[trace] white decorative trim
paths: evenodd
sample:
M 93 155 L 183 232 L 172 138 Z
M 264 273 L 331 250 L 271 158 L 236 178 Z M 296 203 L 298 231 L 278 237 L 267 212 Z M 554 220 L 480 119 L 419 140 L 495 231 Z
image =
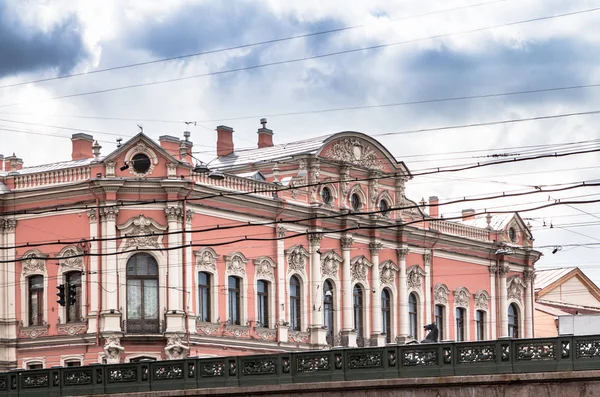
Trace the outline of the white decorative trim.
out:
M 297 272 L 303 274 L 307 274 L 305 269 L 307 261 L 310 256 L 307 250 L 301 245 L 296 245 L 285 251 L 288 267 L 287 274 Z
M 484 290 L 480 290 L 473 295 L 475 302 L 475 308 L 481 310 L 488 311 L 489 306 L 490 296 L 488 292 Z
M 60 365 L 64 367 L 66 366 L 67 362 L 72 361 L 79 361 L 79 362 L 81 366 L 85 365 L 84 360 L 84 355 L 82 354 L 71 354 L 69 355 L 61 355 L 60 360 Z
M 434 288 L 434 303 L 446 306 L 448 303 L 448 298 L 450 294 L 450 290 L 448 288 L 445 284 L 438 283 Z
M 206 270 L 210 272 L 216 272 L 217 266 L 218 255 L 215 250 L 209 247 L 208 247 L 197 250 L 195 253 L 197 270 L 202 271 Z
M 127 151 L 124 158 L 126 165 L 130 162 L 135 155 L 140 154 L 145 154 L 150 160 L 150 166 L 148 170 L 144 173 L 138 173 L 134 168 L 133 164 L 130 165 L 129 170 L 130 173 L 138 178 L 147 177 L 145 176 L 151 175 L 155 168 L 158 163 L 158 157 L 156 153 L 148 146 L 144 142 L 140 140 L 136 145 Z
M 382 170 L 383 166 L 376 152 L 370 145 L 357 138 L 347 138 L 345 139 L 341 139 L 332 145 L 323 156 L 338 161 L 355 165 L 361 167 L 378 170 Z
M 233 275 L 241 277 L 246 277 L 246 264 L 248 263 L 248 259 L 240 252 L 235 252 L 229 255 L 223 255 L 226 263 L 226 271 L 228 275 Z
M 22 364 L 21 368 L 26 369 L 28 365 L 33 364 L 42 364 L 42 368 L 46 368 L 46 357 L 35 357 L 31 358 L 27 358 L 22 360 Z
M 356 211 L 364 211 L 368 206 L 367 196 L 363 190 L 361 185 L 357 183 L 352 186 L 349 190 L 349 192 L 345 198 L 347 204 L 347 208 Z M 353 194 L 357 194 L 360 198 L 361 206 L 356 210 L 352 207 L 351 202 L 351 198 Z
M 368 283 L 369 268 L 373 268 L 373 264 L 363 255 L 352 258 L 350 262 L 350 266 L 351 282 L 353 283 L 357 281 Z
M 395 288 L 395 282 L 396 274 L 399 270 L 398 266 L 391 260 L 387 260 L 379 264 L 380 281 L 382 287 L 387 286 Z
M 48 255 L 41 253 L 39 250 L 35 249 L 27 252 L 23 255 L 20 261 L 22 265 L 21 270 L 21 274 L 27 276 L 34 274 L 46 274 L 46 259 Z
M 517 275 L 513 275 L 507 279 L 507 291 L 506 291 L 508 299 L 512 299 L 517 300 L 520 304 L 523 300 L 523 294 L 525 290 L 526 285 L 521 276 Z
M 258 257 L 253 262 L 255 266 L 255 280 L 262 279 L 272 282 L 274 281 L 274 270 L 277 266 L 275 262 L 269 257 L 265 256 Z
M 454 298 L 454 306 L 457 307 L 461 307 L 467 309 L 468 309 L 469 305 L 469 298 L 470 294 L 467 288 L 463 287 L 459 287 L 453 292 Z
M 406 268 L 407 284 L 409 289 L 420 290 L 422 286 L 422 277 L 426 276 L 426 272 L 418 265 L 414 265 Z
M 131 354 L 126 356 L 124 359 L 124 363 L 128 363 L 132 360 L 133 360 L 144 357 L 149 357 L 153 358 L 158 361 L 162 360 L 162 355 L 159 353 L 134 353 L 136 354 Z
M 328 278 L 338 279 L 338 271 L 340 266 L 343 262 L 343 258 L 333 250 L 331 250 L 321 255 L 321 274 L 323 279 Z
M 116 228 L 121 231 L 121 236 L 139 236 L 137 237 L 128 237 L 122 240 L 119 247 L 119 251 L 122 252 L 129 248 L 134 247 L 141 249 L 147 248 L 164 249 L 162 241 L 164 237 L 162 234 L 167 228 L 166 226 L 162 226 L 152 219 L 141 215 L 129 219 L 128 221 Z
M 60 267 L 63 268 L 62 272 L 73 270 L 83 270 L 83 256 L 77 256 L 83 253 L 78 247 L 74 246 L 66 246 L 59 252 L 58 259 Z

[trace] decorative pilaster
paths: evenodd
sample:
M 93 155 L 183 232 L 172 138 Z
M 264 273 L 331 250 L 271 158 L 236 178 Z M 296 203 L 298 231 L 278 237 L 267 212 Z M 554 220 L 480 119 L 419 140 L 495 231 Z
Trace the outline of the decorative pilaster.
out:
M 508 328 L 508 315 L 507 292 L 508 294 L 507 285 L 507 275 L 510 270 L 509 266 L 502 262 L 501 262 L 498 269 L 499 279 L 500 315 L 501 324 L 500 337 L 509 337 Z
M 342 309 L 342 339 L 348 347 L 356 347 L 356 331 L 353 331 L 354 327 L 353 320 L 353 299 L 351 279 L 351 249 L 353 242 L 351 235 L 347 235 L 340 240 L 342 252 Z
M 526 268 L 523 273 L 523 277 L 525 284 L 525 291 L 524 312 L 525 338 L 533 338 L 533 309 L 532 311 L 533 303 L 533 281 L 535 276 L 533 268 Z
M 90 240 L 89 244 L 90 256 L 89 261 L 90 269 L 90 274 L 88 275 L 90 284 L 89 305 L 89 311 L 87 315 L 88 321 L 88 333 L 96 333 L 98 330 L 98 320 L 97 315 L 100 310 L 100 304 L 98 287 L 99 279 L 99 257 L 97 256 L 99 248 L 98 235 L 98 223 L 97 214 L 95 209 L 91 209 L 87 211 L 90 227 L 89 232 Z
M 286 315 L 289 310 L 286 297 L 286 285 L 287 287 L 285 268 L 285 242 L 284 238 L 286 233 L 286 229 L 282 227 L 276 227 L 277 239 L 277 255 L 276 274 L 278 293 L 276 315 L 276 319 L 278 326 L 278 342 L 288 342 L 288 326 L 283 327 L 284 322 L 289 324 L 290 319 Z
M 310 296 L 311 302 L 310 306 L 312 311 L 310 330 L 311 334 L 311 344 L 320 345 L 325 345 L 327 332 L 323 327 L 323 318 L 322 313 L 318 309 L 321 304 L 322 296 L 321 286 L 322 284 L 321 272 L 320 247 L 320 243 L 322 239 L 322 234 L 318 233 L 308 233 L 310 261 Z
M 382 248 L 382 244 L 377 242 L 373 242 L 369 244 L 372 265 L 371 274 L 371 285 L 373 292 L 372 297 L 371 323 L 372 327 L 371 334 L 371 345 L 381 346 L 385 344 L 386 336 L 381 333 L 383 332 L 382 325 L 381 289 L 381 275 L 379 269 L 379 253 Z
M 496 305 L 497 297 L 496 279 L 497 265 L 493 264 L 489 267 L 490 279 L 490 304 L 489 319 L 491 334 L 491 339 L 494 340 L 497 338 L 497 333 L 498 325 Z
M 121 333 L 121 314 L 119 309 L 117 293 L 108 293 L 109 289 L 105 288 L 102 291 L 103 309 L 102 316 L 103 318 L 101 331 L 103 334 L 110 333 Z M 101 209 L 100 214 L 102 222 L 103 234 L 106 238 L 103 252 L 108 253 L 113 253 L 117 251 L 117 242 L 115 239 L 117 230 L 116 225 L 117 215 L 119 211 L 116 206 L 108 206 Z M 107 255 L 100 258 L 103 262 L 102 271 L 103 286 L 118 286 L 118 278 L 117 257 L 114 255 Z
M 0 265 L 0 294 L 0 334 L 4 340 L 8 341 L 17 339 L 18 325 L 16 317 L 16 300 L 17 296 L 16 287 L 17 283 L 15 277 L 16 271 L 15 267 L 16 252 L 15 248 L 8 248 L 0 251 L 0 260 L 11 261 Z M 0 371 L 7 371 L 17 367 L 16 343 L 0 343 Z M 0 247 L 14 247 L 15 243 L 15 235 L 17 220 L 9 218 L 7 219 L 0 219 Z
M 170 333 L 185 332 L 184 317 L 181 294 L 183 289 L 181 267 L 181 260 L 180 256 L 181 250 L 177 249 L 170 249 L 167 251 L 168 259 L 168 266 L 167 270 L 168 278 L 167 292 L 168 298 L 168 304 L 166 318 L 166 332 Z M 168 227 L 168 248 L 177 247 L 181 245 L 181 233 L 173 233 L 181 230 L 179 223 L 183 216 L 183 210 L 178 207 L 166 207 L 165 211 Z
M 409 252 L 408 247 L 404 246 L 397 250 L 399 267 L 398 278 L 399 282 L 398 289 L 398 311 L 399 315 L 400 331 L 397 339 L 400 343 L 404 343 L 408 337 L 409 333 L 408 303 L 408 291 L 406 273 L 406 259 Z
M 185 250 L 186 262 L 182 268 L 182 272 L 185 277 L 185 291 L 180 291 L 183 300 L 182 305 L 187 310 L 187 328 L 191 333 L 195 333 L 196 327 L 195 327 L 197 315 L 194 309 L 194 302 L 198 302 L 197 293 L 197 289 L 193 287 L 195 277 L 195 263 L 192 246 L 190 244 L 193 238 L 192 228 L 193 228 L 192 222 L 194 215 L 194 211 L 187 209 L 184 218 L 186 228 L 185 239 L 186 247 L 182 248 Z
M 425 282 L 425 318 L 425 324 L 428 324 L 432 322 L 432 315 L 431 311 L 432 307 L 431 303 L 432 301 L 431 293 L 432 289 L 431 287 L 432 283 L 431 276 L 431 263 L 433 258 L 433 254 L 430 250 L 429 252 L 425 252 L 423 256 L 424 260 Z

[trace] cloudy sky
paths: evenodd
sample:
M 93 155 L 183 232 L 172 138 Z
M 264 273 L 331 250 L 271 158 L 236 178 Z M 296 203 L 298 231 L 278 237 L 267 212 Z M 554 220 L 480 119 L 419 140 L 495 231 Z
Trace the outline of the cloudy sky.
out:
M 182 135 L 185 121 L 197 121 L 191 132 L 198 157 L 213 158 L 216 140 L 215 125 L 225 124 L 235 128 L 235 147 L 255 147 L 260 117 L 267 117 L 276 144 L 346 130 L 360 131 L 376 137 L 416 174 L 428 168 L 488 161 L 490 155 L 510 153 L 512 157 L 598 148 L 600 115 L 584 115 L 472 127 L 401 133 L 416 130 L 595 111 L 600 109 L 600 86 L 489 97 L 494 94 L 600 84 L 600 0 L 463 0 L 425 1 L 257 0 L 253 1 L 149 0 L 0 0 L 0 153 L 24 158 L 25 166 L 70 159 L 70 128 L 91 131 L 107 153 L 115 148 L 115 138 L 134 136 L 140 124 L 149 136 Z M 528 191 L 539 185 L 545 189 L 598 180 L 598 152 L 481 168 L 463 172 L 414 177 L 406 193 L 414 200 L 435 195 L 443 202 L 466 196 L 487 196 L 509 191 Z M 600 243 L 600 204 L 562 205 L 521 215 L 531 223 L 537 245 L 544 254 L 538 267 L 579 266 L 600 285 L 600 245 L 569 246 Z M 509 210 L 526 209 L 556 201 L 600 199 L 599 188 L 585 187 L 566 191 L 442 207 L 441 213 L 453 217 L 464 208 Z M 430 100 L 478 95 L 478 98 L 434 102 Z M 250 46 L 243 45 L 293 37 L 304 37 Z M 324 110 L 370 106 L 371 108 L 320 112 Z M 425 103 L 377 107 L 415 101 Z M 175 57 L 179 59 L 162 62 L 151 61 Z M 118 67 L 140 63 L 145 65 L 123 68 Z M 555 255 L 552 247 L 562 247 Z

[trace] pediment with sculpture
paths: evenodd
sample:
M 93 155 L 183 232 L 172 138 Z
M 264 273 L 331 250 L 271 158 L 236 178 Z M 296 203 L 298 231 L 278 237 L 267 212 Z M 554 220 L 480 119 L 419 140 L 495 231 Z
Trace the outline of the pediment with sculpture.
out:
M 141 248 L 149 248 L 164 249 L 163 242 L 163 232 L 168 229 L 166 226 L 162 226 L 153 219 L 140 214 L 139 216 L 131 218 L 123 224 L 117 227 L 121 233 L 121 237 L 124 237 L 120 245 L 120 250 L 123 251 L 132 247 Z

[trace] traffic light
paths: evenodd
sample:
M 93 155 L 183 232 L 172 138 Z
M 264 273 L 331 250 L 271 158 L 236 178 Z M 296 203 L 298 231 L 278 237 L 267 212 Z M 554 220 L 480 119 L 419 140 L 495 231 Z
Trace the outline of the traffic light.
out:
M 76 285 L 74 284 L 67 284 L 67 288 L 68 304 L 70 306 L 75 304 L 76 302 L 77 291 L 76 290 Z
M 57 289 L 58 291 L 56 295 L 57 295 L 59 299 L 58 298 L 57 303 L 61 306 L 65 306 L 66 303 L 65 298 L 65 287 L 62 283 L 61 285 L 57 285 Z

